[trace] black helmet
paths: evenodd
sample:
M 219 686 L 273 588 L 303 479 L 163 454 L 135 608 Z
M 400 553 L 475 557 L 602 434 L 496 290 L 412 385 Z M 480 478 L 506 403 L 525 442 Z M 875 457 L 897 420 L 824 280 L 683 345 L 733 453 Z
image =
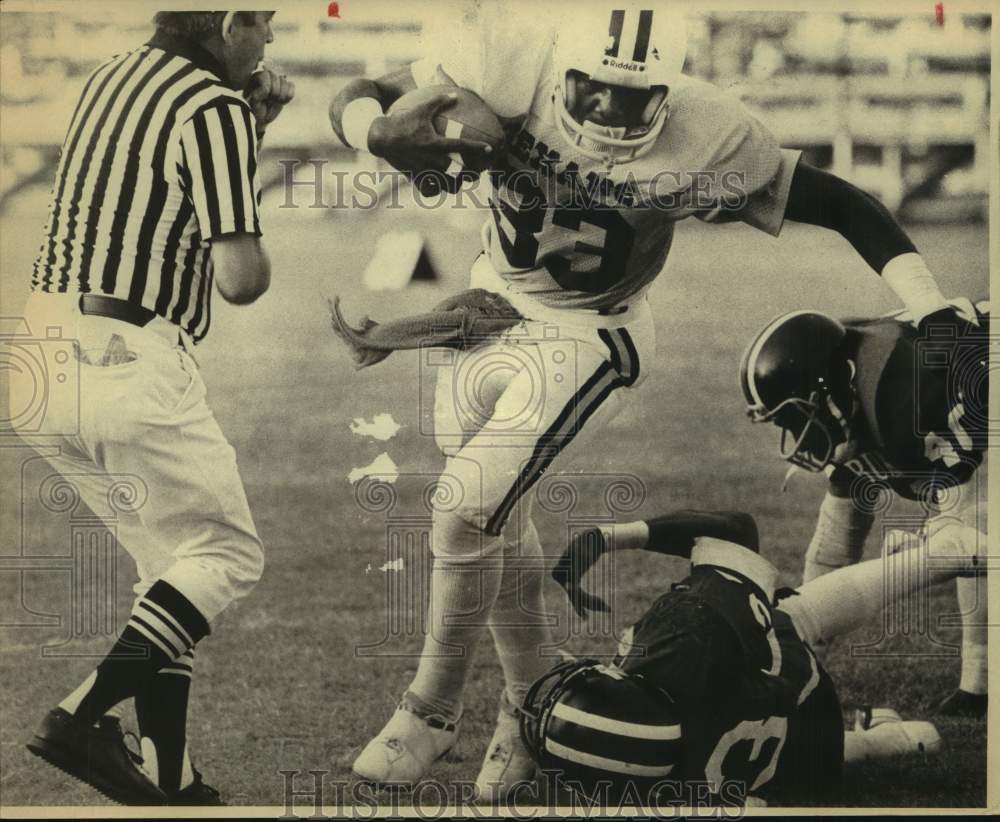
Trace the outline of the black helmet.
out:
M 638 675 L 631 675 L 614 666 L 603 665 L 592 659 L 568 662 L 558 666 L 533 684 L 520 710 L 520 728 L 522 739 L 540 769 L 556 773 L 572 789 L 577 785 L 586 792 L 601 784 L 620 796 L 629 784 L 646 796 L 657 783 L 669 777 L 681 760 L 681 726 L 674 703 L 668 694 Z
M 808 470 L 820 471 L 829 463 L 836 445 L 845 440 L 853 396 L 852 382 L 854 369 L 845 352 L 846 329 L 842 323 L 826 314 L 812 311 L 798 311 L 779 316 L 766 325 L 745 350 L 740 367 L 740 377 L 748 414 L 753 422 L 772 422 L 782 428 L 780 451 L 782 458 Z

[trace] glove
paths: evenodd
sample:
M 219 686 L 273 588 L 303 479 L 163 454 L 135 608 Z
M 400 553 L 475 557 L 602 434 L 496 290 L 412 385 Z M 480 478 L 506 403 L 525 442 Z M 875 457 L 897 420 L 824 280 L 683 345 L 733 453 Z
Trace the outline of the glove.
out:
M 955 329 L 959 337 L 973 333 L 979 326 L 975 310 L 971 302 L 965 298 L 958 298 L 949 302 L 948 306 L 939 309 L 923 317 L 917 325 L 918 330 L 922 336 L 928 336 L 928 328 L 936 326 L 948 326 Z

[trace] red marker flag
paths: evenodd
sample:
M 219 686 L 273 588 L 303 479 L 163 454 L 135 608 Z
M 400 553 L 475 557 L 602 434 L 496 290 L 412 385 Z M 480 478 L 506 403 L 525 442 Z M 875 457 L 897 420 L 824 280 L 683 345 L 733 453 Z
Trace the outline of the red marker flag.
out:
M 935 6 L 935 15 L 936 21 L 938 25 L 943 25 L 944 21 L 944 13 L 943 2 L 938 2 Z

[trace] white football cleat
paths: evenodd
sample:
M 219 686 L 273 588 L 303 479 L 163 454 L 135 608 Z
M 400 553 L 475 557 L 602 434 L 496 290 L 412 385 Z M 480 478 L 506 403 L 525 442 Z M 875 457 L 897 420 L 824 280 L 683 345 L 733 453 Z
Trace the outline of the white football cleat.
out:
M 874 708 L 865 721 L 859 716 L 854 729 L 864 734 L 867 758 L 878 758 L 918 753 L 933 754 L 940 750 L 941 738 L 935 726 L 928 721 L 903 721 L 896 711 L 886 708 Z
M 352 769 L 359 778 L 379 784 L 393 784 L 408 785 L 418 782 L 435 762 L 452 748 L 458 736 L 459 722 L 446 722 L 439 717 L 420 717 L 401 704 L 382 730 L 362 751 L 353 763 Z
M 501 708 L 493 736 L 490 742 L 479 774 L 476 781 L 476 800 L 478 804 L 493 804 L 505 800 L 512 790 L 534 780 L 535 774 L 535 764 L 528 752 L 520 736 L 518 717 Z

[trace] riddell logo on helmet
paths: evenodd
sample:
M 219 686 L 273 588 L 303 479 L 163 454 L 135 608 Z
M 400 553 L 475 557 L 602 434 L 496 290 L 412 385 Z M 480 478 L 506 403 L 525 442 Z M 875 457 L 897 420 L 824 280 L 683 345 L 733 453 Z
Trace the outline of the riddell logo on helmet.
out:
M 610 58 L 606 58 L 601 62 L 606 66 L 617 69 L 634 72 L 641 72 L 645 71 L 645 63 L 624 61 Z

